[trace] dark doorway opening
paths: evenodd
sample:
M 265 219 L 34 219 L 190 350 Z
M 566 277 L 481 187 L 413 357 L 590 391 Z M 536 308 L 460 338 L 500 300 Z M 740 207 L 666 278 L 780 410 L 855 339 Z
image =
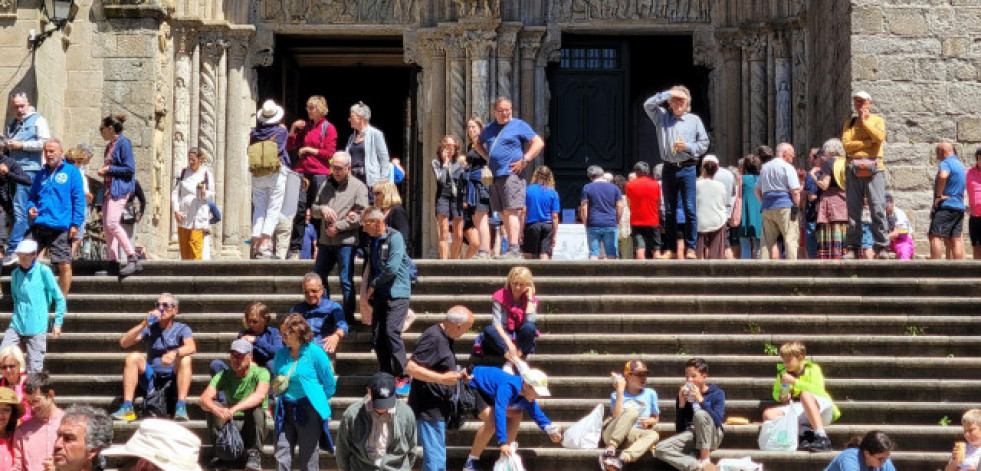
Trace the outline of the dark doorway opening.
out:
M 692 111 L 701 117 L 707 129 L 711 129 L 711 117 L 708 113 L 708 70 L 693 65 L 691 36 L 657 36 L 617 37 L 563 34 L 559 62 L 550 66 L 547 72 L 551 90 L 549 135 L 546 150 L 546 164 L 553 169 L 563 209 L 579 207 L 581 188 L 587 181 L 585 171 L 589 165 L 599 165 L 609 173 L 627 175 L 636 161 L 643 160 L 655 165 L 661 161 L 654 127 L 643 109 L 643 102 L 652 95 L 678 84 L 686 85 L 693 94 Z
M 421 193 L 422 179 L 411 178 L 423 170 L 416 157 L 422 151 L 416 120 L 417 67 L 405 64 L 401 38 L 369 38 L 289 36 L 277 36 L 274 62 L 271 67 L 259 69 L 257 86 L 260 102 L 270 98 L 284 104 L 287 125 L 297 119 L 306 119 L 304 108 L 307 98 L 313 95 L 323 95 L 328 103 L 328 120 L 337 128 L 338 138 L 337 149 L 343 150 L 352 132 L 348 119 L 350 107 L 360 101 L 371 108 L 371 125 L 381 130 L 385 135 L 390 156 L 399 157 L 406 172 L 406 179 L 402 186 L 403 204 L 411 217 L 415 240 L 420 240 L 421 203 L 416 196 Z

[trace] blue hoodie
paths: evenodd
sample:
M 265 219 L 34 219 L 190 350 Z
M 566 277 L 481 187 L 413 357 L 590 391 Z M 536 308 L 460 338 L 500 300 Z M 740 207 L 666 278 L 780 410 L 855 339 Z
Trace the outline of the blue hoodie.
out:
M 52 170 L 46 165 L 36 174 L 28 196 L 28 211 L 36 207 L 38 215 L 32 223 L 64 232 L 73 226 L 79 228 L 84 226 L 86 203 L 85 199 L 81 172 L 73 165 L 63 160 L 57 169 Z
M 493 412 L 495 419 L 495 434 L 499 444 L 508 444 L 506 426 L 507 422 L 506 417 L 508 409 L 525 410 L 543 431 L 552 423 L 535 401 L 528 401 L 521 393 L 523 385 L 523 379 L 519 376 L 510 374 L 497 367 L 479 366 L 474 368 L 470 382 L 470 386 L 480 390 L 485 397 L 494 398 L 494 404 L 488 404 L 494 408 Z

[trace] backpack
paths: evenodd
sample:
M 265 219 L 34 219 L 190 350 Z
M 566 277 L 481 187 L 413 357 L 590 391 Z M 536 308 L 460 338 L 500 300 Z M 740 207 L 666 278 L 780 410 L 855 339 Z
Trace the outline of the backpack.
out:
M 249 170 L 254 178 L 259 178 L 278 173 L 282 165 L 279 156 L 279 149 L 274 137 L 267 140 L 257 141 L 249 145 L 247 150 L 249 165 Z
M 449 415 L 446 419 L 446 426 L 447 430 L 459 430 L 466 421 L 467 415 L 474 415 L 478 413 L 475 394 L 476 394 L 472 387 L 465 381 L 457 381 L 456 388 L 453 395 L 449 400 L 450 408 Z

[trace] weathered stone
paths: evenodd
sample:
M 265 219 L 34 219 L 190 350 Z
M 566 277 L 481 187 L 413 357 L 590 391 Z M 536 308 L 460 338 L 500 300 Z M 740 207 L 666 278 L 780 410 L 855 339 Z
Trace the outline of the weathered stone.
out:
M 923 35 L 928 31 L 928 27 L 924 10 L 919 8 L 887 8 L 884 12 L 885 20 L 888 29 L 891 34 L 902 36 L 919 36 Z
M 853 57 L 852 65 L 853 79 L 860 80 L 868 80 L 873 81 L 878 79 L 878 74 L 879 70 L 877 57 L 872 55 L 867 56 L 857 56 Z
M 962 37 L 950 37 L 942 40 L 941 46 L 943 55 L 947 57 L 958 57 L 966 53 L 971 42 L 970 38 Z
M 877 34 L 882 32 L 883 28 L 883 12 L 881 7 L 876 6 L 874 7 L 856 7 L 853 9 L 852 24 L 852 32 L 855 34 Z
M 962 141 L 981 142 L 981 118 L 973 117 L 962 117 L 957 122 L 957 140 Z
M 920 166 L 895 165 L 888 168 L 891 183 L 890 187 L 894 192 L 899 191 L 916 191 L 925 188 L 931 188 L 935 170 L 931 172 L 930 168 L 924 165 Z M 933 150 L 926 151 L 928 156 Z

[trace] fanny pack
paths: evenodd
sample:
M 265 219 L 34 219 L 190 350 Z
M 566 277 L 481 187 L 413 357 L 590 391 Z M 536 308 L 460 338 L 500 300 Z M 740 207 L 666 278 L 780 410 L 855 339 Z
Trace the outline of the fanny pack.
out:
M 876 159 L 867 157 L 865 158 L 856 158 L 850 159 L 849 166 L 856 177 L 863 178 L 868 178 L 873 176 L 878 170 Z
M 285 393 L 289 386 L 290 378 L 300 360 L 299 357 L 294 363 L 286 375 L 277 375 L 273 380 L 271 386 L 273 390 L 277 395 L 281 395 Z

